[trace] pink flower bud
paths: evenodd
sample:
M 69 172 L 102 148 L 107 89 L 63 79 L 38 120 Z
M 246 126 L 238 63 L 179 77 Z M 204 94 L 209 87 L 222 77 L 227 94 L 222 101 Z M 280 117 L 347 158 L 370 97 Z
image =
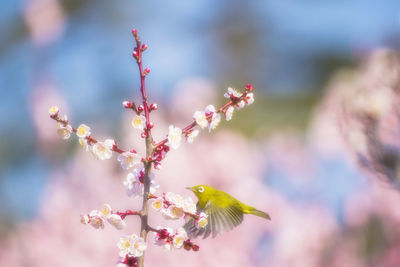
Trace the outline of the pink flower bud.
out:
M 169 146 L 164 145 L 166 146 L 164 146 L 164 151 L 167 152 L 170 150 Z
M 163 167 L 162 166 L 160 162 L 155 162 L 154 164 L 154 168 L 158 170 L 159 170 Z
M 136 51 L 135 50 L 132 54 L 132 55 L 134 58 L 138 58 L 138 52 Z
M 152 129 L 154 126 L 154 125 L 151 121 L 148 125 L 148 129 Z
M 150 110 L 154 110 L 158 109 L 158 105 L 155 103 L 154 103 L 150 105 Z
M 245 89 L 250 92 L 252 92 L 254 88 L 253 87 L 251 84 L 247 84 Z
M 124 107 L 125 108 L 129 109 L 133 107 L 133 106 L 132 102 L 128 101 L 125 101 L 122 103 Z
M 145 109 L 144 108 L 143 105 L 139 105 L 138 107 L 138 111 L 141 112 Z
M 137 31 L 138 30 L 134 29 L 132 31 L 133 36 L 136 37 L 137 35 Z
M 141 50 L 144 51 L 149 47 L 145 44 L 142 44 Z
M 143 74 L 146 75 L 148 75 L 150 73 L 150 69 L 148 68 L 145 69 Z
M 142 132 L 141 135 L 142 138 L 146 138 L 147 137 L 147 133 L 146 132 Z
M 192 247 L 193 251 L 199 251 L 199 246 L 194 244 L 192 244 Z
M 163 156 L 161 153 L 159 154 L 158 155 L 156 159 L 158 162 L 162 161 L 164 157 Z

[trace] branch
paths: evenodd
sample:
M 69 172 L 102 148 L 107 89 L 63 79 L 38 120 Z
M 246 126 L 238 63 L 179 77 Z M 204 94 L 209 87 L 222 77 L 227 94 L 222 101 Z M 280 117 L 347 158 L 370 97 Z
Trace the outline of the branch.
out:
M 231 95 L 230 97 L 230 101 L 225 104 L 215 111 L 215 113 L 219 113 L 223 112 L 225 113 L 227 109 L 231 106 L 235 106 L 236 105 L 240 102 L 242 101 L 246 101 L 246 98 L 247 94 L 253 90 L 253 88 L 249 83 L 246 87 L 246 89 L 240 96 L 236 97 Z M 188 125 L 184 128 L 182 130 L 182 135 L 185 135 L 191 132 L 192 129 L 197 125 L 196 121 L 194 121 Z M 162 146 L 166 143 L 168 142 L 168 138 L 166 138 L 156 144 L 155 145 L 156 150 L 157 148 Z M 213 114 L 207 114 L 206 117 L 207 120 L 211 120 Z
M 66 127 L 69 125 L 74 133 L 78 132 L 77 131 L 77 129 L 73 127 L 69 124 L 68 120 L 63 119 L 58 116 L 58 112 L 55 114 L 50 116 L 50 118 L 56 121 Z M 88 136 L 84 138 L 87 140 L 88 144 L 94 144 L 99 142 L 98 140 L 90 136 Z M 121 154 L 127 151 L 121 149 L 115 144 L 112 148 L 112 150 Z
M 136 41 L 136 48 L 134 49 L 133 56 L 136 60 L 138 66 L 141 79 L 141 84 L 140 89 L 142 97 L 142 101 L 146 120 L 146 126 L 144 130 L 144 134 L 141 136 L 146 138 L 146 158 L 144 161 L 145 174 L 143 178 L 144 189 L 143 198 L 142 208 L 140 212 L 141 218 L 141 227 L 140 236 L 146 241 L 149 229 L 148 220 L 148 202 L 150 191 L 150 178 L 152 166 L 153 162 L 151 161 L 151 157 L 153 153 L 153 141 L 151 133 L 151 129 L 153 126 L 150 120 L 150 115 L 149 107 L 147 103 L 147 99 L 145 83 L 145 78 L 150 71 L 147 67 L 144 71 L 143 69 L 142 60 L 142 54 L 148 47 L 144 44 L 142 45 L 136 29 L 132 31 Z M 144 263 L 144 254 L 138 258 L 138 267 L 142 267 Z

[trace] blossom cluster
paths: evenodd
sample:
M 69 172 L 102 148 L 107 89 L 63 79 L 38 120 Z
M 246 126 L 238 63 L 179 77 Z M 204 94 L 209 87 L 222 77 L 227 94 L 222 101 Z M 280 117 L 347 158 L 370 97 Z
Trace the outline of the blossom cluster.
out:
M 155 239 L 154 240 L 154 244 L 161 246 L 162 246 L 167 250 L 171 250 L 172 248 L 177 249 L 184 248 L 187 250 L 199 251 L 199 246 L 191 242 L 186 232 L 183 228 L 180 228 L 175 231 L 174 231 L 170 228 L 164 228 L 159 226 L 157 229 L 159 231 L 155 231 L 154 234 Z
M 196 111 L 193 115 L 193 120 L 187 127 L 181 128 L 169 124 L 168 133 L 165 139 L 157 143 L 152 139 L 151 130 L 155 125 L 150 121 L 150 113 L 158 108 L 156 103 L 149 105 L 147 101 L 145 79 L 150 72 L 150 68 L 144 68 L 142 64 L 142 53 L 147 49 L 147 45 L 142 44 L 136 30 L 132 32 L 136 42 L 136 46 L 132 54 L 138 65 L 141 81 L 140 91 L 142 96 L 142 101 L 140 105 L 128 100 L 122 103 L 123 107 L 134 111 L 135 113 L 131 121 L 132 127 L 141 131 L 141 137 L 146 139 L 146 159 L 139 155 L 135 150 L 125 151 L 119 148 L 115 140 L 111 139 L 99 141 L 91 136 L 91 128 L 85 124 L 80 124 L 76 129 L 70 125 L 66 116 L 59 117 L 59 108 L 54 106 L 49 109 L 50 117 L 57 122 L 57 130 L 63 139 L 69 139 L 74 132 L 79 139 L 79 143 L 85 151 L 91 151 L 97 159 L 104 160 L 112 158 L 113 152 L 119 153 L 117 159 L 123 169 L 129 171 L 123 183 L 128 196 L 143 197 L 144 208 L 140 211 L 113 212 L 109 204 L 104 204 L 102 211 L 94 210 L 87 214 L 81 216 L 81 223 L 91 225 L 97 229 L 103 229 L 106 221 L 121 231 L 127 224 L 123 221 L 127 215 L 139 215 L 142 220 L 141 238 L 134 234 L 121 237 L 118 245 L 121 266 L 143 266 L 143 256 L 146 249 L 145 239 L 149 231 L 155 232 L 156 238 L 156 244 L 161 245 L 168 249 L 183 247 L 187 250 L 199 251 L 199 247 L 190 241 L 187 234 L 183 228 L 173 231 L 169 228 L 161 227 L 154 229 L 148 224 L 146 203 L 150 198 L 152 207 L 161 213 L 166 220 L 175 220 L 181 218 L 194 221 L 197 227 L 206 227 L 208 223 L 207 214 L 197 211 L 195 202 L 189 197 L 184 199 L 181 195 L 170 192 L 165 194 L 161 197 L 156 197 L 154 194 L 159 186 L 155 182 L 154 175 L 151 171 L 152 167 L 160 169 L 163 160 L 171 148 L 175 150 L 181 146 L 182 140 L 186 139 L 188 143 L 193 143 L 200 132 L 196 125 L 201 129 L 207 128 L 209 132 L 216 129 L 224 116 L 227 121 L 231 120 L 234 109 L 238 110 L 254 102 L 253 89 L 252 85 L 247 85 L 243 94 L 229 87 L 224 96 L 229 99 L 228 103 L 218 109 L 211 105 L 206 106 L 204 111 Z
M 144 167 L 140 169 L 141 170 L 135 169 L 129 173 L 123 183 L 126 189 L 126 192 L 127 196 L 135 196 L 133 197 L 143 196 L 144 190 L 144 183 L 145 169 Z M 154 179 L 154 175 L 155 174 L 151 173 L 150 178 L 150 194 L 154 194 L 159 185 L 155 183 Z
M 82 214 L 81 217 L 81 223 L 84 224 L 89 224 L 95 228 L 98 229 L 103 229 L 105 225 L 104 225 L 106 221 L 117 229 L 120 230 L 124 229 L 126 227 L 126 223 L 123 221 L 123 217 L 125 217 L 113 212 L 110 205 L 106 204 L 104 204 L 102 209 L 100 210 L 102 211 L 97 210 L 93 210 L 88 214 Z
M 194 219 L 198 227 L 205 227 L 208 223 L 207 219 L 208 215 L 202 212 L 198 214 L 197 213 L 196 205 L 190 197 L 184 199 L 183 197 L 178 194 L 171 192 L 167 192 L 169 193 L 164 193 L 162 197 L 158 197 L 153 199 L 151 204 L 153 208 L 161 213 L 165 219 L 170 220 L 175 220 L 179 219 L 183 217 L 186 219 Z
M 119 251 L 119 256 L 123 258 L 124 259 L 127 257 L 138 257 L 142 256 L 147 247 L 147 246 L 143 238 L 139 237 L 135 234 L 131 234 L 133 235 L 126 236 L 122 236 L 119 241 L 117 247 L 118 245 Z

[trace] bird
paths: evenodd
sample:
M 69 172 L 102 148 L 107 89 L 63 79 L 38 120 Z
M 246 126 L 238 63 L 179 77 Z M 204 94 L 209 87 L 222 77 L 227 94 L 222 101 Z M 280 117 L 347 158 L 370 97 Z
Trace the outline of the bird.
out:
M 220 234 L 231 230 L 243 222 L 243 214 L 252 214 L 266 219 L 271 220 L 270 215 L 251 206 L 244 204 L 224 191 L 218 190 L 206 185 L 196 185 L 198 186 L 188 187 L 186 189 L 190 190 L 195 194 L 198 199 L 196 206 L 198 211 L 203 212 L 208 215 L 207 219 L 209 223 L 203 228 L 198 228 L 196 225 L 195 219 L 191 218 L 184 226 L 184 228 L 188 234 L 189 238 L 195 238 L 201 236 L 205 239 L 212 234 L 213 238 Z

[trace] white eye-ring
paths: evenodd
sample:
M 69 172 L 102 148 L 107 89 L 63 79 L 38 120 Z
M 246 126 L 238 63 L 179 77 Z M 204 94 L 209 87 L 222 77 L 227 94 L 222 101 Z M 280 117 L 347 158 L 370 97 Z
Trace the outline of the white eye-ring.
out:
M 205 187 L 201 186 L 198 188 L 198 192 L 202 193 L 203 191 L 204 193 L 204 188 Z

